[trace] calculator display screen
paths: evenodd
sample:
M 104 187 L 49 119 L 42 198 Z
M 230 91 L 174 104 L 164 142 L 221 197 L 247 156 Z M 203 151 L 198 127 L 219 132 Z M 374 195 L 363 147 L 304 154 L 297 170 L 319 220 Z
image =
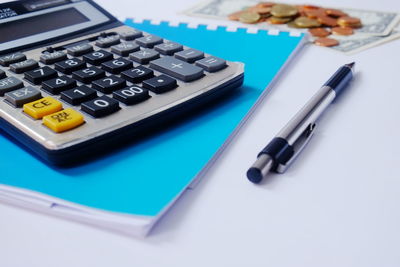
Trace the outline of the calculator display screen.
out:
M 50 31 L 61 28 L 89 21 L 89 19 L 77 10 L 74 8 L 67 8 L 50 13 L 29 17 L 22 19 L 0 24 L 0 43 L 22 38 L 33 35 Z

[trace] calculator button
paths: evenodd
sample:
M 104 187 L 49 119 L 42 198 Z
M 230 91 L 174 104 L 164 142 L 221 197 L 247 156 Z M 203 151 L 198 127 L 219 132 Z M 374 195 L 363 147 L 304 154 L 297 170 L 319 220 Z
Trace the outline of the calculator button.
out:
M 120 43 L 120 40 L 118 35 L 111 35 L 113 36 L 99 37 L 95 44 L 99 47 L 103 48 L 107 48 L 113 45 Z
M 118 100 L 127 105 L 131 105 L 139 103 L 151 97 L 148 90 L 140 87 L 138 86 L 131 86 L 120 90 L 113 92 L 113 98 Z
M 136 39 L 136 41 L 140 46 L 148 48 L 152 48 L 155 45 L 159 44 L 163 42 L 163 39 L 157 36 L 153 35 L 149 35 Z
M 121 75 L 124 78 L 133 83 L 138 83 L 142 82 L 142 81 L 153 77 L 154 76 L 154 72 L 150 69 L 146 68 L 142 66 L 139 66 L 132 69 L 122 72 Z
M 99 65 L 104 62 L 109 60 L 113 59 L 113 54 L 104 50 L 97 50 L 99 51 L 94 51 L 88 54 L 86 54 L 83 56 L 83 60 L 93 65 Z
M 31 86 L 27 86 L 27 87 L 6 93 L 5 96 L 6 100 L 12 104 L 17 107 L 20 107 L 25 104 L 36 100 L 42 98 L 41 95 L 40 91 Z
M 16 73 L 22 73 L 39 67 L 38 62 L 32 59 L 27 59 L 27 60 L 20 62 L 11 64 L 10 66 L 10 70 Z
M 136 43 L 132 42 L 122 42 L 121 44 L 115 45 L 111 47 L 111 51 L 121 56 L 127 56 L 131 53 L 139 50 L 140 48 Z
M 135 30 L 134 29 L 129 31 L 119 33 L 120 38 L 122 38 L 124 40 L 133 40 L 142 36 L 143 36 L 143 33 L 141 31 Z
M 62 76 L 57 78 L 45 81 L 42 84 L 42 88 L 47 91 L 53 94 L 58 94 L 63 91 L 76 87 L 76 80 L 72 79 L 67 76 Z
M 66 74 L 71 74 L 72 72 L 86 67 L 86 63 L 81 60 L 76 58 L 72 58 L 67 60 L 55 63 L 55 69 Z
M 64 91 L 61 94 L 61 99 L 72 105 L 78 105 L 82 103 L 83 102 L 93 99 L 97 97 L 97 93 L 95 90 L 88 87 L 84 85 L 68 90 Z
M 0 96 L 4 96 L 4 94 L 10 91 L 12 91 L 23 87 L 24 85 L 22 81 L 14 77 L 7 77 L 9 78 L 1 79 L 0 82 Z
M 157 94 L 160 94 L 171 90 L 177 87 L 177 81 L 174 79 L 168 76 L 164 75 L 159 75 L 161 76 L 154 77 L 150 79 L 143 81 L 143 87 L 144 87 L 152 91 Z
M 81 56 L 92 51 L 93 51 L 93 46 L 87 43 L 83 43 L 85 44 L 80 44 L 71 46 L 67 48 L 68 55 L 69 54 L 73 56 Z
M 42 117 L 53 113 L 61 110 L 62 106 L 61 102 L 58 101 L 51 97 L 45 97 L 38 100 L 23 105 L 23 111 L 33 118 L 37 119 L 41 119 Z
M 120 109 L 118 101 L 114 99 L 110 98 L 106 96 L 102 96 L 100 97 L 84 103 L 82 104 L 81 109 L 94 117 L 102 117 L 113 113 L 119 110 Z
M 19 62 L 26 60 L 26 55 L 23 54 L 18 52 L 19 53 L 15 53 L 0 57 L 0 64 L 3 66 L 7 67 L 11 64 Z
M 172 55 L 176 52 L 183 50 L 183 46 L 177 43 L 173 42 L 165 42 L 165 43 L 154 46 L 154 49 L 162 54 L 167 55 Z
M 117 74 L 123 71 L 133 67 L 133 62 L 123 58 L 118 58 L 120 59 L 115 59 L 111 61 L 106 62 L 102 64 L 102 69 L 114 74 Z
M 44 52 L 40 57 L 40 62 L 44 63 L 45 64 L 53 64 L 56 62 L 67 59 L 67 54 L 64 52 L 60 51 L 57 51 L 53 52 Z
M 192 81 L 200 78 L 204 75 L 203 73 L 203 69 L 180 60 L 169 56 L 166 56 L 159 59 L 150 62 L 150 67 L 161 72 L 186 82 Z
M 188 50 L 181 51 L 175 54 L 175 57 L 186 62 L 191 63 L 195 62 L 197 60 L 204 58 L 204 53 L 200 51 L 193 49 L 186 49 Z
M 195 64 L 200 67 L 209 72 L 215 72 L 225 68 L 227 66 L 226 61 L 220 58 L 216 57 L 208 57 L 195 62 Z
M 58 133 L 73 129 L 83 124 L 84 122 L 84 118 L 82 114 L 78 112 L 71 108 L 68 108 L 63 110 L 43 117 L 43 124 L 55 132 Z
M 5 72 L 4 71 L 0 69 L 0 79 L 6 78 L 7 77 Z
M 103 93 L 107 94 L 111 93 L 116 90 L 119 89 L 126 87 L 126 81 L 123 79 L 113 75 L 106 77 L 93 82 L 92 87 L 98 90 Z
M 105 76 L 105 71 L 96 67 L 92 66 L 72 73 L 72 77 L 83 83 L 87 83 L 86 84 L 90 83 L 95 80 L 99 79 Z
M 25 79 L 33 83 L 34 84 L 39 84 L 44 81 L 47 80 L 54 78 L 58 76 L 57 72 L 51 68 L 47 66 L 45 66 L 45 67 L 30 71 L 25 73 Z
M 130 59 L 131 59 L 141 64 L 147 64 L 152 60 L 156 59 L 160 57 L 159 53 L 152 49 L 144 49 L 130 54 Z

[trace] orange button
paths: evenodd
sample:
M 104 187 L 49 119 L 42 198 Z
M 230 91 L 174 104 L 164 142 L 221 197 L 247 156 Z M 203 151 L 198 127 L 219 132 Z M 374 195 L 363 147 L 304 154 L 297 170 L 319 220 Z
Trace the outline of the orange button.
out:
M 36 119 L 40 119 L 45 116 L 56 112 L 62 110 L 62 106 L 61 102 L 58 101 L 51 97 L 45 97 L 40 99 L 33 102 L 28 103 L 23 105 L 23 111 L 32 117 Z
M 62 132 L 75 128 L 84 123 L 84 118 L 81 113 L 78 112 L 71 108 L 67 108 L 67 109 L 48 115 L 44 117 L 43 118 L 43 124 L 55 132 L 58 133 Z

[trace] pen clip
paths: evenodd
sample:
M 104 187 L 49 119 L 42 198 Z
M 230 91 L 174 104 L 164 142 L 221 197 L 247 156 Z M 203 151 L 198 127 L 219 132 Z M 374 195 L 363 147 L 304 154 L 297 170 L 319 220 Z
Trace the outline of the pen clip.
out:
M 310 123 L 303 132 L 296 140 L 292 145 L 294 152 L 291 158 L 285 163 L 280 163 L 276 166 L 275 171 L 279 173 L 281 173 L 285 172 L 287 168 L 291 165 L 296 158 L 309 142 L 315 131 L 316 125 L 316 123 Z

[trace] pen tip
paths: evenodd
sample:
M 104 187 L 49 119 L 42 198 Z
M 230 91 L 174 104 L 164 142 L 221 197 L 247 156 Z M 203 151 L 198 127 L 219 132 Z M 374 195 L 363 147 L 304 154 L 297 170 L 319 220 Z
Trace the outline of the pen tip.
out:
M 353 69 L 353 68 L 355 64 L 355 62 L 352 62 L 345 65 L 351 69 Z

